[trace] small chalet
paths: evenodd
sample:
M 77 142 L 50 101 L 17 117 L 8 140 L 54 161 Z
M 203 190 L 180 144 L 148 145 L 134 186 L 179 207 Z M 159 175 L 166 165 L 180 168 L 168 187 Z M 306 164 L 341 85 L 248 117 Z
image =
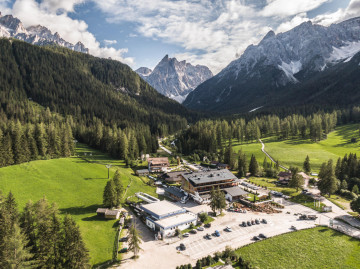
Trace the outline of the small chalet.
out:
M 216 167 L 219 169 L 230 169 L 230 166 L 228 164 L 218 163 Z
M 150 172 L 156 172 L 158 173 L 163 171 L 170 166 L 169 163 L 169 161 L 167 157 L 159 157 L 157 158 L 148 158 L 148 168 Z
M 163 177 L 164 180 L 171 183 L 181 182 L 182 179 L 181 174 L 187 172 L 185 171 L 177 171 L 175 172 L 169 172 L 164 174 Z
M 183 193 L 180 188 L 170 186 L 170 187 L 165 188 L 164 191 L 165 195 L 171 199 L 177 201 L 181 201 L 183 197 L 185 197 L 184 191 Z
M 149 170 L 147 169 L 139 169 L 141 170 L 136 170 L 136 175 L 141 176 L 145 176 L 149 174 Z
M 231 202 L 235 200 L 237 200 L 241 198 L 245 198 L 248 194 L 248 192 L 247 192 L 241 188 L 237 186 L 233 187 L 223 189 L 223 190 L 225 193 L 225 198 Z
M 96 212 L 99 217 L 103 217 L 107 219 L 119 219 L 120 215 L 120 210 L 112 210 L 105 208 L 98 208 Z
M 283 172 L 279 172 L 278 177 L 278 184 L 285 186 L 288 185 L 292 175 L 291 172 L 285 172 L 281 171 Z

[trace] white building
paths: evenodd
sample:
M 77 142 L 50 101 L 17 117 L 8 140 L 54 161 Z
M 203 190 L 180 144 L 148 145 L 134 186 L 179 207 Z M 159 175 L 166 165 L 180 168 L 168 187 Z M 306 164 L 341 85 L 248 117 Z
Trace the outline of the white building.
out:
M 185 209 L 165 200 L 159 202 L 150 204 L 142 205 L 140 208 L 147 214 L 146 221 L 146 225 L 154 231 L 161 233 L 163 237 L 171 236 L 175 234 L 175 230 L 178 229 L 183 230 L 188 228 L 192 224 L 197 225 L 197 215 L 193 213 L 189 212 Z

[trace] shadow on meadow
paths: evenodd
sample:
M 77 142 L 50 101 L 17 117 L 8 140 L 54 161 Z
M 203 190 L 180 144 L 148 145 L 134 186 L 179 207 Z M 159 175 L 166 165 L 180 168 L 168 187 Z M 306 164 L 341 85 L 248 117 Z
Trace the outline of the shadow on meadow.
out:
M 59 209 L 60 213 L 63 214 L 78 215 L 82 215 L 92 213 L 96 214 L 96 212 L 97 208 L 102 207 L 102 205 L 96 204 L 93 205 L 85 207 L 82 206 L 76 207 L 63 208 Z

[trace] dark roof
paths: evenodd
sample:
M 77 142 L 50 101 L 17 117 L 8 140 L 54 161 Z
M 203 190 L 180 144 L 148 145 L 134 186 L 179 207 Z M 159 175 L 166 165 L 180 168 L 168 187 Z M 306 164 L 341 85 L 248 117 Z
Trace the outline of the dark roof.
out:
M 187 171 L 176 171 L 174 172 L 168 172 L 164 175 L 167 177 L 177 177 L 186 172 Z
M 283 172 L 279 172 L 278 176 L 280 177 L 284 177 L 291 176 L 291 172 L 287 172 L 281 171 Z
M 116 216 L 119 212 L 119 210 L 107 210 L 105 214 L 108 215 Z
M 169 187 L 164 189 L 165 193 L 169 193 L 175 196 L 180 198 L 186 195 L 182 192 L 181 191 L 179 188 L 173 187 Z
M 218 163 L 217 166 L 220 167 L 225 167 L 225 168 L 229 166 L 228 164 Z
M 136 172 L 140 174 L 143 173 L 149 173 L 149 170 L 147 169 L 139 169 L 141 170 L 136 170 Z
M 234 197 L 240 196 L 248 194 L 248 192 L 247 192 L 241 188 L 239 187 L 233 187 L 229 188 L 221 189 L 224 191 L 228 194 L 229 194 Z
M 182 174 L 185 179 L 195 184 L 208 183 L 219 181 L 223 181 L 231 179 L 235 180 L 236 178 L 229 170 L 225 169 L 221 170 L 216 170 L 204 171 L 200 172 L 186 173 Z

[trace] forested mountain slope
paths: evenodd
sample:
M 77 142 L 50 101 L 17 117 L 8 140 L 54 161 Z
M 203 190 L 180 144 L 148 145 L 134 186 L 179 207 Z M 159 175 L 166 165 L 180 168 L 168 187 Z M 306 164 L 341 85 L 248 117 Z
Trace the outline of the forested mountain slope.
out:
M 54 117 L 55 113 L 65 121 L 72 129 L 74 137 L 93 146 L 109 152 L 118 157 L 133 159 L 142 152 L 150 152 L 155 151 L 157 147 L 156 136 L 167 134 L 186 127 L 187 120 L 194 116 L 178 103 L 161 95 L 143 80 L 129 67 L 117 61 L 102 59 L 63 48 L 53 47 L 38 47 L 16 40 L 0 39 L 0 94 L 3 137 L 7 137 L 8 131 L 7 126 L 13 121 L 18 121 L 23 124 L 45 122 L 44 112 L 34 112 L 33 102 L 50 109 L 49 113 Z M 26 133 L 24 129 L 20 137 Z

